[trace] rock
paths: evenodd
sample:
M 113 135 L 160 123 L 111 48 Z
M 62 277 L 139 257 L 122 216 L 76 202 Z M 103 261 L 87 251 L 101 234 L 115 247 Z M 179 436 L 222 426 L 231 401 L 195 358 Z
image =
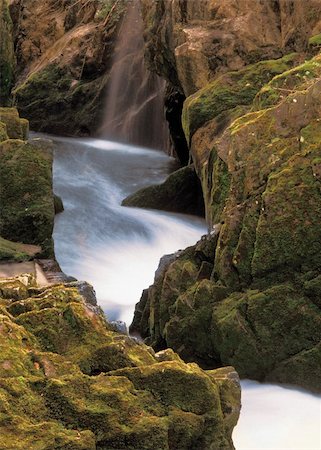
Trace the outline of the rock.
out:
M 127 329 L 126 323 L 122 321 L 118 320 L 117 321 L 113 321 L 109 322 L 110 325 L 112 330 L 116 332 L 118 332 L 122 334 L 127 335 L 128 334 Z
M 276 3 L 271 0 L 261 2 L 225 0 L 223 4 L 218 0 L 206 0 L 198 2 L 171 0 L 162 0 L 156 3 L 151 0 L 142 0 L 142 12 L 145 24 L 145 36 L 148 59 L 152 68 L 188 97 L 211 82 L 217 75 L 230 71 L 236 71 L 261 60 L 275 59 L 292 52 L 306 50 L 308 36 L 320 34 L 320 5 L 318 0 L 310 0 L 304 3 L 296 2 L 292 6 L 285 0 Z
M 295 54 L 291 54 L 276 60 L 261 61 L 245 67 L 240 70 L 227 73 L 216 78 L 214 81 L 192 95 L 185 101 L 183 109 L 182 120 L 184 132 L 189 143 L 195 131 L 209 121 L 221 115 L 221 120 L 227 120 L 226 115 L 229 111 L 233 111 L 236 107 L 251 105 L 258 91 L 273 78 L 277 75 L 281 74 L 291 68 L 300 58 Z M 243 113 L 242 108 L 239 113 Z
M 16 108 L 0 108 L 0 121 L 6 125 L 6 133 L 0 141 L 8 139 L 7 138 L 14 139 L 25 140 L 24 141 L 28 139 L 29 127 L 29 122 L 25 119 L 20 118 L 18 112 Z
M 64 207 L 62 199 L 58 195 L 54 194 L 54 204 L 55 214 L 58 214 L 64 211 Z
M 5 261 L 10 260 L 18 262 L 23 261 L 30 259 L 31 255 L 27 253 L 25 246 L 22 244 L 12 242 L 4 239 L 0 237 L 0 261 Z
M 13 241 L 23 242 L 27 244 L 39 245 L 42 249 L 42 256 L 53 256 L 53 245 L 52 234 L 54 218 L 54 202 L 52 188 L 52 152 L 48 142 L 30 141 L 26 142 L 18 139 L 10 139 L 0 143 L 0 201 L 1 205 L 0 234 L 3 238 Z M 13 136 L 16 131 L 23 133 L 20 124 L 21 120 L 14 109 L 2 109 L 2 118 L 6 119 L 9 136 Z
M 211 368 L 232 364 L 242 377 L 295 384 L 321 393 L 318 373 L 321 337 L 318 331 L 320 324 L 320 289 L 319 283 L 321 244 L 320 225 L 321 219 L 320 88 L 321 61 L 318 48 L 321 20 L 320 5 L 313 0 L 305 3 L 278 2 L 279 10 L 271 1 L 256 5 L 252 2 L 171 2 L 167 7 L 161 2 L 152 6 L 150 0 L 143 0 L 147 48 L 152 67 L 188 96 L 183 107 L 183 126 L 195 168 L 202 184 L 207 222 L 214 245 L 189 248 L 164 266 L 154 283 L 144 294 L 136 309 L 134 327 L 157 351 L 170 347 L 186 361 L 194 361 Z M 255 17 L 255 23 L 243 28 L 250 18 Z M 240 28 L 240 35 L 234 34 L 236 23 Z M 265 34 L 260 33 L 269 23 L 270 27 Z M 244 37 L 250 28 L 253 35 Z M 309 13 L 309 8 L 314 10 L 313 18 Z
M 150 186 L 142 189 L 123 200 L 122 205 L 125 206 L 139 207 L 169 211 L 204 216 L 204 205 L 202 191 L 199 180 L 192 166 L 188 166 L 180 169 L 169 176 L 163 184 L 154 186 Z
M 111 12 L 112 2 L 103 2 L 82 0 L 74 1 L 59 0 L 53 5 L 50 0 L 45 0 L 41 5 L 35 0 L 24 0 L 23 6 L 19 0 L 11 1 L 10 9 L 13 21 L 16 44 L 15 50 L 18 62 L 17 69 L 18 81 L 14 89 L 14 94 L 20 113 L 29 119 L 33 131 L 43 131 L 58 134 L 87 136 L 96 132 L 101 122 L 101 115 L 104 110 L 105 92 L 110 70 L 110 64 L 115 39 L 126 3 L 124 0 L 118 1 Z
M 0 51 L 0 106 L 7 106 L 10 102 L 10 97 L 11 89 L 14 83 L 14 74 L 16 61 L 14 51 L 13 28 L 7 0 L 0 0 L 0 40 L 1 44 Z M 1 114 L 0 116 L 0 122 L 1 120 Z
M 45 448 L 68 448 L 88 450 L 96 448 L 144 450 L 161 449 L 189 449 L 194 446 L 201 450 L 221 448 L 234 449 L 231 436 L 240 408 L 240 389 L 238 380 L 232 368 L 226 368 L 224 375 L 204 371 L 195 364 L 184 364 L 173 351 L 168 350 L 167 357 L 155 357 L 148 347 L 112 330 L 103 315 L 91 311 L 75 287 L 63 284 L 39 290 L 37 296 L 28 296 L 28 291 L 9 300 L 0 296 L 0 345 L 2 349 L 0 361 L 0 389 L 3 400 L 2 407 L 4 412 L 0 417 L 1 443 L 3 449 L 11 449 L 13 444 L 17 449 L 29 448 L 35 440 Z M 186 388 L 191 394 L 186 397 Z
M 67 284 L 71 287 L 73 287 L 77 289 L 79 293 L 83 298 L 86 303 L 86 304 L 91 305 L 96 307 L 97 306 L 97 302 L 96 293 L 93 287 L 93 286 L 86 282 L 82 281 L 76 281 L 70 282 Z

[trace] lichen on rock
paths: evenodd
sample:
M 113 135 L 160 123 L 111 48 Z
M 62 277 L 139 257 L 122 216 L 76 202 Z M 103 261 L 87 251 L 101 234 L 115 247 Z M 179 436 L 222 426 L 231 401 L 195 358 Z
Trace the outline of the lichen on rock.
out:
M 260 45 L 267 35 L 257 37 L 256 49 L 236 55 L 232 52 L 244 44 L 244 35 L 231 37 L 235 18 L 245 23 L 251 15 L 248 2 L 241 2 L 242 18 L 237 15 L 230 2 L 218 5 L 207 2 L 192 5 L 187 2 L 176 3 L 171 10 L 158 7 L 147 12 L 148 0 L 144 0 L 148 54 L 156 70 L 164 75 L 178 89 L 182 89 L 188 97 L 184 104 L 182 122 L 196 171 L 201 181 L 210 236 L 215 236 L 215 244 L 206 258 L 200 256 L 196 246 L 170 258 L 150 288 L 145 290 L 137 306 L 132 328 L 140 331 L 150 344 L 158 350 L 170 346 L 187 361 L 196 360 L 205 367 L 233 364 L 243 377 L 296 384 L 317 392 L 321 391 L 318 374 L 321 337 L 318 332 L 320 319 L 320 283 L 321 255 L 320 124 L 320 58 L 318 45 L 320 28 L 320 5 L 313 1 L 303 4 L 295 3 L 291 12 L 286 1 L 278 9 L 267 9 L 273 4 L 255 5 L 256 20 L 259 24 L 265 7 L 266 23 L 279 21 L 286 32 L 282 39 L 277 38 L 279 30 L 270 35 L 269 58 Z M 213 22 L 218 25 L 216 50 L 211 52 L 209 38 L 214 32 Z M 209 55 L 220 55 L 214 68 L 208 67 Z M 228 35 L 232 39 L 228 48 L 222 45 Z M 311 6 L 314 12 L 313 18 L 307 9 Z M 206 76 L 201 76 L 206 65 Z M 170 71 L 178 78 L 168 76 Z M 201 67 L 199 75 L 195 67 Z
M 101 449 L 165 449 L 234 449 L 230 436 L 238 418 L 240 406 L 240 391 L 238 378 L 233 368 L 227 368 L 219 373 L 202 371 L 196 364 L 186 364 L 171 352 L 158 358 L 150 348 L 112 330 L 101 312 L 86 302 L 78 289 L 68 284 L 52 286 L 41 289 L 35 287 L 31 278 L 24 281 L 24 290 L 18 278 L 2 281 L 10 290 L 0 291 L 0 345 L 1 349 L 0 376 L 1 413 L 0 417 L 1 443 L 3 449 L 33 447 L 32 439 L 44 448 Z M 190 386 L 191 394 L 186 398 L 186 386 Z

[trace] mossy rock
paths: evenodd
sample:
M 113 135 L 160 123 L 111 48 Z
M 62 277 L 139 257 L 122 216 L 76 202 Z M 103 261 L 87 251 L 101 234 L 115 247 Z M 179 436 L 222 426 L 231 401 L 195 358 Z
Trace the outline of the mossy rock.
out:
M 274 106 L 288 96 L 292 94 L 297 90 L 302 90 L 307 88 L 321 73 L 321 56 L 317 55 L 315 58 L 310 59 L 299 65 L 287 70 L 280 74 L 275 76 L 270 82 L 263 86 L 256 96 L 253 103 L 253 109 L 257 109 L 257 110 Z
M 0 0 L 0 40 L 1 44 L 0 49 L 0 106 L 6 106 L 11 103 L 11 89 L 14 83 L 14 79 L 15 63 L 16 63 L 14 50 L 13 27 L 7 0 Z
M 28 120 L 20 118 L 17 108 L 0 108 L 0 121 L 6 124 L 6 130 L 8 138 L 13 139 L 27 140 L 29 132 L 29 124 Z
M 54 194 L 54 206 L 55 214 L 58 214 L 64 211 L 64 207 L 62 199 L 58 195 Z
M 230 110 L 239 105 L 250 105 L 260 88 L 276 75 L 280 74 L 294 65 L 297 58 L 297 54 L 291 54 L 277 60 L 262 61 L 258 63 L 248 66 L 236 72 L 230 72 L 221 76 L 207 86 L 186 99 L 183 109 L 182 120 L 183 127 L 187 141 L 190 142 L 191 138 L 197 129 L 223 112 Z
M 31 255 L 27 253 L 25 247 L 21 244 L 12 242 L 4 239 L 0 237 L 0 261 L 12 260 L 17 262 L 24 261 L 30 259 Z
M 114 450 L 188 449 L 193 448 L 202 450 L 233 449 L 231 435 L 238 418 L 240 406 L 239 380 L 233 368 L 226 368 L 224 374 L 206 373 L 195 364 L 187 365 L 171 351 L 164 352 L 158 359 L 149 348 L 111 330 L 102 313 L 95 307 L 86 303 L 77 289 L 66 284 L 36 290 L 29 279 L 22 294 L 18 289 L 15 296 L 6 295 L 5 299 L 0 292 L 0 345 L 1 349 L 0 368 L 0 419 L 1 445 L 4 450 L 13 448 L 87 450 L 96 448 Z M 9 279 L 5 282 L 17 287 L 17 279 Z M 88 370 L 89 360 L 95 369 L 94 373 Z M 190 388 L 191 395 L 186 397 L 186 386 Z
M 214 306 L 211 327 L 211 334 L 215 349 L 220 355 L 223 364 L 230 364 L 234 363 L 242 377 L 298 384 L 308 389 L 320 392 L 321 386 L 318 371 L 321 336 L 320 329 L 321 318 L 320 311 L 311 301 L 295 288 L 290 285 L 278 285 L 263 291 L 250 291 L 246 294 L 238 293 L 231 296 Z M 300 377 L 296 378 L 295 373 L 301 373 Z M 302 374 L 306 373 L 306 380 Z
M 122 205 L 125 206 L 139 207 L 169 211 L 195 215 L 204 216 L 204 203 L 202 191 L 199 179 L 196 174 L 193 166 L 188 166 L 180 169 L 170 175 L 165 182 L 160 185 L 150 186 L 142 189 L 123 200 Z
M 262 198 L 264 211 L 260 216 L 256 230 L 256 239 L 252 264 L 252 270 L 254 277 L 279 268 L 288 267 L 300 268 L 304 266 L 306 270 L 321 266 L 321 232 L 319 224 L 321 223 L 321 202 L 320 183 L 316 178 L 311 169 L 313 160 L 317 155 L 321 157 L 321 148 L 307 156 L 293 156 L 283 169 L 271 175 L 268 180 L 267 187 Z
M 44 256 L 49 257 L 53 255 L 53 247 L 52 234 L 54 218 L 54 205 L 52 187 L 52 154 L 48 141 L 37 140 L 26 142 L 18 140 L 9 140 L 0 144 L 0 200 L 2 207 L 0 221 L 0 233 L 3 238 L 28 244 L 41 245 Z
M 4 141 L 8 139 L 9 139 L 7 132 L 7 127 L 5 123 L 0 121 L 0 142 Z
M 309 50 L 313 52 L 319 51 L 321 47 L 321 34 L 317 34 L 309 38 L 308 42 Z
M 96 131 L 101 119 L 101 112 L 104 108 L 103 97 L 102 93 L 105 88 L 107 82 L 108 76 L 104 75 L 94 79 L 75 82 L 69 67 L 62 67 L 55 63 L 52 63 L 39 71 L 29 76 L 24 82 L 15 89 L 14 93 L 18 108 L 21 114 L 28 118 L 31 126 L 33 130 L 68 135 L 72 134 L 87 135 Z

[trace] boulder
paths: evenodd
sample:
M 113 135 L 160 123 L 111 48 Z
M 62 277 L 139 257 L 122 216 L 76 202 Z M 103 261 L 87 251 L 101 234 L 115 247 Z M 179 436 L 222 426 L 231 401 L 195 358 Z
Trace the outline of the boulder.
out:
M 123 200 L 122 206 L 140 207 L 152 209 L 156 209 L 174 212 L 204 216 L 204 204 L 201 186 L 198 178 L 192 165 L 180 169 L 173 173 L 160 185 L 156 185 L 143 188 Z
M 74 0 L 69 1 L 59 0 L 53 4 L 51 0 L 44 0 L 39 7 L 38 0 L 25 0 L 22 7 L 20 0 L 13 0 L 10 6 L 16 43 L 15 50 L 18 62 L 17 67 L 18 80 L 14 89 L 14 95 L 20 113 L 29 119 L 32 130 L 67 135 L 78 135 L 87 136 L 96 132 L 101 122 L 105 99 L 104 95 L 109 76 L 111 56 L 126 2 L 123 0 L 115 2 L 103 2 L 82 0 L 78 1 Z
M 11 139 L 0 143 L 0 201 L 1 205 L 0 234 L 3 238 L 14 241 L 41 246 L 43 256 L 48 257 L 53 256 L 53 245 L 52 234 L 54 219 L 54 203 L 52 187 L 52 153 L 49 141 L 30 140 L 28 142 L 16 139 Z
M 14 50 L 13 26 L 9 10 L 8 0 L 0 0 L 0 40 L 1 44 L 0 51 L 0 106 L 8 106 L 10 103 L 10 99 L 11 89 L 14 83 L 14 75 L 16 62 Z M 1 120 L 1 113 L 0 115 L 0 122 Z
M 15 295 L 0 295 L 0 345 L 1 349 L 0 370 L 1 411 L 0 418 L 1 444 L 3 449 L 10 449 L 14 445 L 16 449 L 32 448 L 34 440 L 44 448 L 67 448 L 88 450 L 97 448 L 142 450 L 163 449 L 233 449 L 231 435 L 240 411 L 240 389 L 238 376 L 231 366 L 219 371 L 204 371 L 195 364 L 186 364 L 171 351 L 164 352 L 161 358 L 154 355 L 150 348 L 136 342 L 127 336 L 114 332 L 101 312 L 93 311 L 76 288 L 65 284 L 39 289 L 36 296 L 34 287 L 27 283 L 24 292 L 15 290 Z M 13 286 L 22 282 L 17 279 L 6 280 Z M 186 396 L 187 387 L 191 395 Z

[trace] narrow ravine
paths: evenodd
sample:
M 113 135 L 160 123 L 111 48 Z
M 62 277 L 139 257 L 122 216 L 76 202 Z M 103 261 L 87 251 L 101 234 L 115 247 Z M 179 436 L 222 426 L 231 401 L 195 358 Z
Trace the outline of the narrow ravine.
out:
M 161 152 L 100 140 L 55 138 L 54 184 L 56 193 L 64 199 L 65 211 L 56 218 L 54 235 L 56 256 L 63 270 L 69 274 L 92 283 L 97 293 L 98 302 L 111 320 L 120 319 L 129 324 L 133 316 L 134 306 L 144 289 L 152 282 L 160 257 L 195 243 L 207 230 L 203 219 L 175 214 L 120 207 L 120 203 L 124 197 L 143 186 L 161 182 L 175 166 L 175 161 Z M 242 410 L 240 419 L 233 436 L 236 450 L 321 450 L 321 398 L 306 392 L 274 385 L 261 384 L 251 381 L 242 381 Z
M 151 284 L 160 258 L 165 254 L 172 253 L 195 243 L 206 231 L 205 221 L 199 218 L 161 212 L 121 207 L 121 201 L 128 195 L 141 187 L 163 181 L 176 165 L 175 161 L 159 151 L 146 149 L 99 140 L 56 139 L 54 174 L 55 192 L 63 198 L 66 211 L 57 217 L 54 232 L 56 256 L 63 270 L 79 279 L 83 279 L 93 284 L 97 293 L 98 301 L 110 320 L 119 319 L 124 321 L 129 325 L 133 316 L 134 305 L 139 299 L 143 289 Z

